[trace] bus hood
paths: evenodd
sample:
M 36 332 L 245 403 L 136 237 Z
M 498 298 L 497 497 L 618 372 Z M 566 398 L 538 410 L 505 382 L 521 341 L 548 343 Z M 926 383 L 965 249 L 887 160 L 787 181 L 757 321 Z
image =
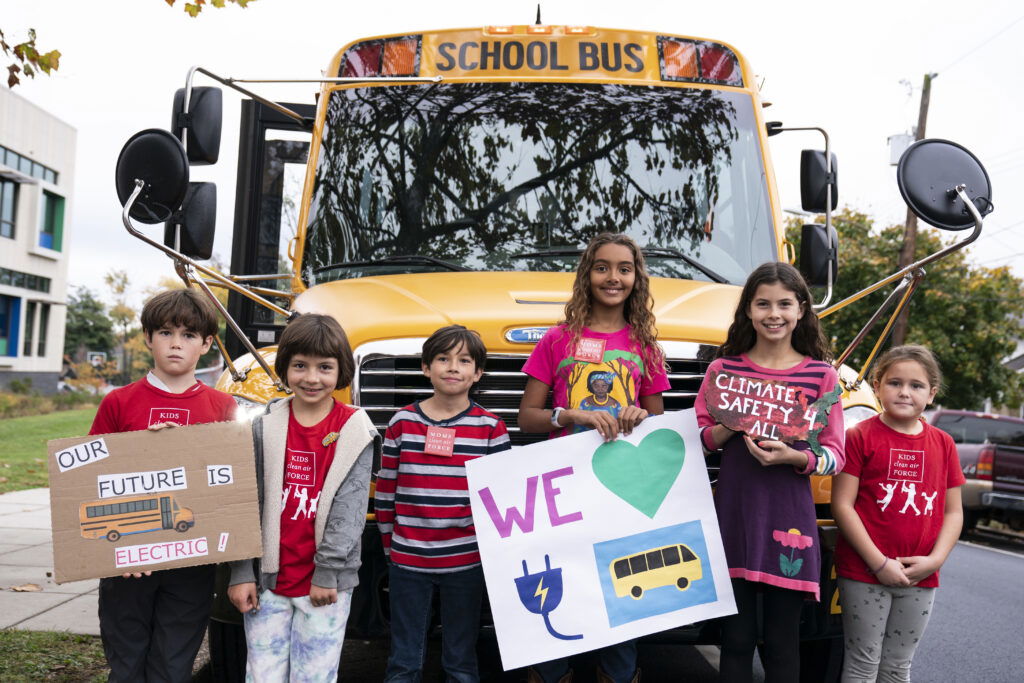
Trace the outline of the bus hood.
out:
M 316 285 L 296 298 L 294 308 L 303 313 L 313 312 L 331 315 L 343 325 L 353 348 L 371 341 L 406 338 L 425 338 L 438 328 L 452 324 L 461 324 L 480 332 L 490 352 L 529 353 L 533 342 L 512 343 L 505 335 L 514 328 L 548 327 L 562 319 L 575 275 L 570 273 L 512 272 L 445 272 L 380 276 L 337 281 Z M 731 321 L 740 290 L 737 286 L 677 279 L 654 278 L 650 281 L 660 339 L 720 344 Z

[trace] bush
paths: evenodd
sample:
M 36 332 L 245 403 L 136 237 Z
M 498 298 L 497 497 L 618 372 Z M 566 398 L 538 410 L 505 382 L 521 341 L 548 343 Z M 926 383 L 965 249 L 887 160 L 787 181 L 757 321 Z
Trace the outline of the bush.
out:
M 89 405 L 97 405 L 103 397 L 85 392 L 73 391 L 55 394 L 51 396 L 43 396 L 35 392 L 31 393 L 0 392 L 0 418 L 10 418 L 46 414 L 56 411 L 68 410 Z

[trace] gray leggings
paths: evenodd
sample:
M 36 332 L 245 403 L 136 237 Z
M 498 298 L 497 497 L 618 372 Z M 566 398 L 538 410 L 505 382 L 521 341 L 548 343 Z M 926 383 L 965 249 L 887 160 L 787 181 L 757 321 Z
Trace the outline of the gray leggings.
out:
M 912 658 L 930 617 L 935 592 L 935 588 L 907 587 L 892 587 L 839 578 L 845 646 L 845 656 L 841 683 L 873 683 L 877 680 L 886 683 L 909 682 Z

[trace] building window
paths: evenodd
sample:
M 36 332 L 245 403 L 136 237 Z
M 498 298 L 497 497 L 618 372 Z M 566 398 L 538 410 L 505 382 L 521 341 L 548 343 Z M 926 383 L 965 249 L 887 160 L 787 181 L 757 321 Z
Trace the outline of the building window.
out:
M 62 236 L 64 217 L 64 198 L 52 193 L 43 191 L 43 200 L 42 223 L 40 227 L 39 246 L 58 251 L 62 251 Z
M 17 170 L 25 174 L 53 184 L 57 182 L 57 174 L 54 170 L 21 155 L 16 152 L 5 147 L 0 146 L 0 163 Z
M 33 333 L 35 321 L 35 315 L 37 307 L 37 303 L 33 301 L 27 301 L 25 305 L 24 342 L 22 352 L 22 357 L 28 357 L 32 355 L 33 347 Z
M 12 239 L 15 237 L 15 217 L 17 201 L 18 184 L 12 181 L 6 180 L 0 180 L 0 237 L 4 237 Z
M 20 311 L 20 299 L 0 294 L 0 356 L 16 356 L 18 347 L 18 323 Z
M 4 268 L 0 268 L 0 285 L 6 285 L 28 289 L 45 293 L 50 293 L 51 279 L 46 277 L 29 274 Z
M 47 334 L 49 322 L 50 304 L 44 303 L 40 303 L 40 314 L 38 332 L 37 356 L 41 357 L 46 355 Z

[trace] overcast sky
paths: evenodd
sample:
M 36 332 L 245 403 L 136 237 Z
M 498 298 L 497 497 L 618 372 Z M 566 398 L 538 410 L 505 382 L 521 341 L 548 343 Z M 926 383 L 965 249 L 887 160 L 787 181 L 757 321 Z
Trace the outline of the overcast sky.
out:
M 922 75 L 935 71 L 927 133 L 964 144 L 984 162 L 992 179 L 994 211 L 969 255 L 973 262 L 991 267 L 1008 264 L 1024 278 L 1024 139 L 1019 122 L 1024 106 L 1024 4 L 1013 0 L 965 3 L 948 0 L 879 1 L 687 2 L 559 0 L 542 2 L 543 23 L 645 30 L 710 38 L 730 43 L 745 55 L 762 82 L 762 94 L 773 103 L 767 116 L 791 126 L 817 125 L 829 130 L 840 168 L 840 204 L 870 213 L 880 224 L 902 223 L 905 215 L 886 147 L 889 135 L 910 132 L 916 122 Z M 37 30 L 39 48 L 61 50 L 61 67 L 54 76 L 25 80 L 14 91 L 74 126 L 78 132 L 76 179 L 69 225 L 70 283 L 102 291 L 102 275 L 112 267 L 126 269 L 139 292 L 173 270 L 167 258 L 124 232 L 113 181 L 117 153 L 130 135 L 143 128 L 168 127 L 173 91 L 183 85 L 188 68 L 197 64 L 228 77 L 317 78 L 338 49 L 354 39 L 388 33 L 413 33 L 430 29 L 533 23 L 536 1 L 511 0 L 500 2 L 395 0 L 371 3 L 318 0 L 257 0 L 247 8 L 206 9 L 196 20 L 161 0 L 0 0 L 0 27 L 11 44 L 22 41 L 29 26 Z M 237 145 L 238 100 L 230 89 L 225 94 L 225 131 L 218 165 L 192 168 L 192 179 L 218 182 L 218 233 L 214 251 L 229 261 Z M 799 149 L 821 145 L 812 135 L 792 133 L 771 138 L 772 151 L 784 208 L 799 207 Z M 264 91 L 280 99 L 312 102 L 315 85 L 278 86 Z

